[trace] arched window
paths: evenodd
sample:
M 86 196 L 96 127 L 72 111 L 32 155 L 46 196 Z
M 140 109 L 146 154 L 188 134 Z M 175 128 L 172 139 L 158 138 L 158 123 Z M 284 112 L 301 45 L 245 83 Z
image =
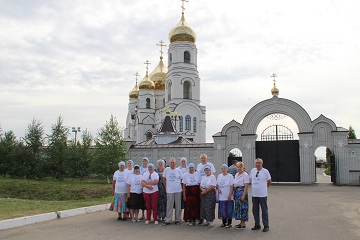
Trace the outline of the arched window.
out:
M 183 117 L 181 116 L 179 116 L 179 132 L 183 132 Z
M 195 116 L 193 119 L 193 132 L 196 133 L 197 129 L 197 125 L 196 118 Z
M 185 118 L 185 129 L 186 131 L 190 131 L 191 129 L 191 118 L 188 114 Z
M 152 133 L 151 132 L 147 132 L 146 135 L 146 141 L 148 141 L 152 139 Z
M 183 98 L 186 99 L 190 99 L 192 98 L 191 94 L 192 96 L 191 91 L 191 85 L 189 81 L 185 81 L 183 85 Z
M 171 93 L 172 82 L 170 82 L 172 81 L 168 82 L 167 91 L 168 89 L 168 101 L 171 100 L 171 96 L 172 98 Z
M 151 105 L 150 107 L 150 98 L 147 98 L 146 101 L 146 108 L 149 109 L 150 109 Z
M 170 66 L 172 63 L 172 53 L 169 53 L 169 58 L 168 65 Z
M 165 107 L 165 98 L 163 98 L 163 107 Z
M 190 54 L 188 51 L 187 51 L 185 51 L 184 54 L 184 63 L 190 63 L 190 57 L 191 59 Z

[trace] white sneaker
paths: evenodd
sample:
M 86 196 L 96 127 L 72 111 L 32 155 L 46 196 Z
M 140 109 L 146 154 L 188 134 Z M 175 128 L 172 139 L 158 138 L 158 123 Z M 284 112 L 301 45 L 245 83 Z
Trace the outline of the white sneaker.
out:
M 210 222 L 208 226 L 210 228 L 214 226 L 214 222 Z
M 188 225 L 191 226 L 193 225 L 193 222 L 188 222 Z
M 145 224 L 149 224 L 150 221 L 146 220 L 145 223 Z
M 202 224 L 201 222 L 201 226 L 207 226 L 209 224 L 205 219 Z
M 157 224 L 160 222 L 156 221 L 154 223 L 155 225 L 159 225 Z

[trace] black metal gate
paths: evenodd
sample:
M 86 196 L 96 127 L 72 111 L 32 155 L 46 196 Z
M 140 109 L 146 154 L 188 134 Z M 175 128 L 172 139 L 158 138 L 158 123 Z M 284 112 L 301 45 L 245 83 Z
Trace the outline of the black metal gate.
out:
M 335 159 L 335 155 L 331 155 L 330 158 L 330 165 L 331 181 L 332 183 L 336 184 L 336 170 Z
M 263 165 L 270 172 L 273 182 L 300 182 L 300 167 L 299 144 L 299 140 L 286 140 L 282 141 L 256 141 L 256 157 L 263 159 L 264 164 Z

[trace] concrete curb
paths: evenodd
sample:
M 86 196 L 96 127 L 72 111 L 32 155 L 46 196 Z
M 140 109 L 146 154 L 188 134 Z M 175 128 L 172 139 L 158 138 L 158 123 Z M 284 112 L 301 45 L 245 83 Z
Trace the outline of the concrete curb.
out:
M 80 208 L 61 211 L 29 216 L 17 218 L 5 220 L 0 221 L 0 230 L 4 230 L 23 226 L 41 222 L 44 222 L 57 219 L 60 218 L 64 218 L 90 213 L 107 210 L 110 206 L 110 204 L 101 204 L 103 205 L 98 205 Z

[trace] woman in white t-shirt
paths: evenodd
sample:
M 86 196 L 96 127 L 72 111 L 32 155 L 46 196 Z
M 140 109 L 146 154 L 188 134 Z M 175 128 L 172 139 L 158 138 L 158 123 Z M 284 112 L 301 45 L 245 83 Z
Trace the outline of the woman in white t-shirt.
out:
M 181 170 L 183 175 L 188 172 L 187 159 L 184 157 L 183 156 L 180 160 L 181 163 L 179 164 L 181 164 L 178 168 Z
M 138 219 L 139 209 L 144 209 L 145 203 L 144 203 L 142 186 L 141 183 L 142 179 L 142 175 L 140 173 L 140 169 L 139 165 L 135 165 L 134 170 L 134 174 L 131 174 L 128 178 L 126 182 L 128 186 L 128 202 L 127 206 L 130 210 L 133 222 L 139 222 L 140 220 Z
M 233 189 L 234 177 L 230 174 L 228 172 L 228 167 L 225 163 L 221 166 L 221 170 L 222 174 L 218 175 L 217 182 L 217 187 L 219 194 L 218 219 L 222 219 L 222 223 L 221 227 L 231 228 L 232 226 L 233 211 L 234 207 L 233 194 Z
M 125 163 L 123 162 L 118 162 L 119 170 L 116 171 L 113 176 L 112 187 L 112 191 L 114 198 L 114 206 L 113 210 L 114 212 L 118 212 L 118 220 L 126 220 L 126 212 L 128 212 L 127 205 L 127 186 L 126 182 L 129 175 L 129 173 L 125 171 Z
M 195 172 L 195 166 L 192 162 L 188 166 L 188 172 L 184 174 L 182 181 L 183 189 L 183 200 L 185 201 L 184 220 L 188 222 L 188 225 L 194 225 L 196 221 L 200 219 L 200 190 L 199 185 L 201 181 L 201 177 L 199 173 Z
M 204 168 L 204 170 L 205 176 L 202 177 L 200 185 L 201 194 L 200 201 L 200 224 L 203 225 L 208 225 L 208 227 L 213 227 L 214 225 L 215 213 L 216 199 L 216 195 L 215 191 L 216 185 L 217 185 L 215 176 L 211 174 L 211 166 L 207 165 Z
M 154 171 L 155 167 L 152 163 L 151 163 L 147 165 L 148 171 L 143 174 L 143 177 L 141 183 L 143 187 L 143 194 L 146 206 L 146 219 L 145 224 L 149 224 L 149 223 L 151 219 L 151 213 L 152 213 L 155 225 L 156 224 L 158 224 L 158 193 L 159 195 L 158 187 L 159 175 L 158 173 Z
M 234 226 L 237 228 L 244 228 L 246 227 L 245 222 L 248 221 L 248 207 L 249 209 L 248 200 L 248 194 L 249 176 L 245 171 L 245 165 L 243 162 L 239 162 L 238 164 L 237 162 L 237 169 L 238 173 L 235 175 L 234 186 L 234 195 L 235 205 L 234 218 L 241 221 L 240 224 Z
M 128 173 L 130 174 L 134 173 L 134 167 L 133 169 L 134 164 L 133 160 L 128 160 L 126 164 L 127 164 L 127 168 L 125 170 L 126 172 L 130 172 Z
M 145 156 L 142 160 L 142 165 L 140 167 L 140 174 L 143 175 L 146 171 L 147 173 L 148 169 L 149 159 L 146 157 Z

